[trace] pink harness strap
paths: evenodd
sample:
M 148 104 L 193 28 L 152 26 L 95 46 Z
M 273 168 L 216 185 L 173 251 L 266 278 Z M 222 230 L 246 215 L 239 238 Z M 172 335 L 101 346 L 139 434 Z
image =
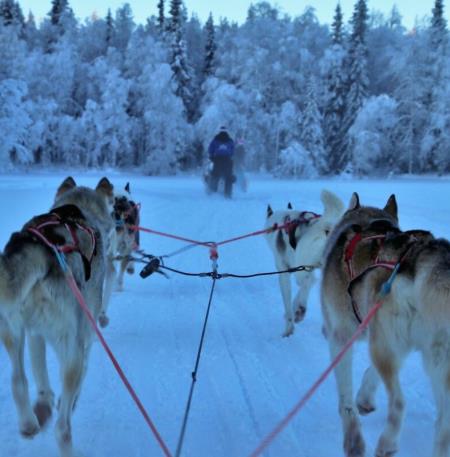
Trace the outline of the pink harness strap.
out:
M 47 220 L 33 227 L 28 227 L 28 231 L 34 235 L 42 242 L 49 247 L 65 254 L 74 252 L 78 252 L 81 256 L 84 264 L 86 281 L 90 276 L 90 266 L 96 251 L 96 245 L 95 232 L 91 227 L 85 226 L 76 221 L 64 220 L 56 213 L 49 213 Z M 45 229 L 59 226 L 63 226 L 70 235 L 72 242 L 61 245 L 51 241 L 45 233 Z M 76 228 L 88 234 L 91 241 L 91 250 L 90 254 L 87 258 L 81 250 L 78 236 L 76 232 Z

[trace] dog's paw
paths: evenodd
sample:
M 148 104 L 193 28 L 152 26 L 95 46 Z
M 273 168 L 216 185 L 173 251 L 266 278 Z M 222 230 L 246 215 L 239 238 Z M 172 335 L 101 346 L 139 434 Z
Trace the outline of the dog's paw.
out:
M 33 417 L 23 422 L 20 426 L 20 433 L 24 438 L 29 439 L 33 438 L 35 435 L 39 433 L 40 429 L 38 421 L 35 417 Z
M 296 309 L 295 314 L 295 322 L 297 323 L 303 320 L 305 316 L 306 312 L 306 307 L 301 305 Z
M 107 315 L 103 313 L 99 315 L 98 320 L 99 323 L 102 328 L 103 328 L 107 327 L 109 323 L 109 319 Z
M 376 408 L 375 405 L 368 401 L 364 402 L 361 401 L 357 402 L 357 407 L 360 415 L 365 416 L 375 411 Z
M 398 450 L 398 446 L 396 442 L 388 439 L 382 436 L 381 436 L 377 446 L 375 456 L 378 457 L 390 457 L 394 456 L 397 452 Z
M 52 405 L 47 402 L 41 401 L 37 401 L 35 405 L 34 406 L 33 410 L 37 418 L 39 424 L 42 429 L 48 422 L 52 415 Z
M 293 323 L 291 321 L 287 323 L 286 328 L 283 334 L 282 333 L 282 337 L 287 337 L 291 336 L 294 332 L 295 328 Z

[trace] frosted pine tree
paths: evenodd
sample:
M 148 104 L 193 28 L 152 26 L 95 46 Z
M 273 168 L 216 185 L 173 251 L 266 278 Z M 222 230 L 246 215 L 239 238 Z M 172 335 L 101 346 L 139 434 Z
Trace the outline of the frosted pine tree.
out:
M 23 27 L 25 22 L 23 13 L 19 4 L 13 0 L 2 0 L 0 3 L 0 22 L 5 26 L 16 26 Z
M 205 79 L 214 74 L 215 68 L 215 55 L 217 48 L 215 40 L 215 34 L 213 18 L 211 12 L 205 25 L 206 42 L 205 47 L 205 57 L 204 70 L 203 74 Z
M 195 112 L 195 108 L 193 104 L 194 97 L 192 87 L 192 71 L 187 61 L 186 50 L 186 44 L 183 36 L 181 0 L 172 0 L 170 12 L 171 16 L 170 25 L 171 53 L 170 62 L 172 70 L 175 87 L 175 94 L 182 99 L 185 110 L 188 120 L 192 119 Z
M 345 52 L 343 47 L 342 14 L 340 4 L 338 4 L 335 11 L 334 20 L 332 26 L 332 46 L 326 52 L 324 59 L 324 64 L 326 68 L 324 77 L 326 86 L 324 109 L 324 138 L 326 151 L 327 173 L 333 173 L 339 169 L 345 136 L 343 125 L 343 120 L 346 109 L 346 83 L 347 77 L 345 71 Z
M 157 7 L 158 9 L 158 20 L 157 18 L 159 31 L 162 34 L 165 30 L 166 25 L 165 22 L 165 14 L 164 7 L 165 9 L 164 0 L 159 0 Z
M 57 46 L 58 41 L 60 41 L 61 37 L 68 34 L 72 36 L 65 37 L 69 40 L 75 38 L 75 33 L 77 24 L 72 10 L 69 5 L 68 0 L 52 0 L 52 8 L 48 14 L 49 20 L 44 21 L 41 27 L 41 32 L 44 39 L 46 52 L 53 52 Z
M 343 170 L 349 165 L 352 154 L 352 145 L 348 133 L 356 118 L 368 95 L 368 87 L 367 60 L 368 50 L 365 42 L 367 26 L 368 14 L 367 5 L 365 0 L 358 0 L 355 5 L 351 21 L 352 29 L 350 37 L 348 52 L 347 65 L 348 76 L 347 83 L 346 109 L 343 122 L 343 135 L 345 132 L 345 140 L 338 165 L 338 169 Z
M 430 112 L 428 125 L 422 141 L 420 155 L 420 164 L 424 171 L 438 170 L 440 172 L 446 172 L 450 166 L 450 159 L 447 158 L 450 145 L 450 137 L 448 133 L 450 126 L 449 90 L 450 80 L 450 69 L 448 63 L 448 39 L 447 22 L 444 16 L 444 6 L 442 0 L 435 0 L 429 31 L 427 69 L 428 76 L 424 103 L 426 108 Z
M 323 139 L 322 120 L 322 116 L 319 111 L 317 104 L 315 86 L 313 78 L 311 77 L 308 83 L 307 98 L 306 104 L 301 125 L 301 132 L 300 139 L 303 146 L 307 152 L 315 168 L 319 174 L 325 173 L 327 168 L 326 159 L 326 154 Z
M 114 38 L 114 31 L 115 33 L 114 26 L 114 20 L 112 16 L 111 11 L 112 10 L 108 9 L 107 15 L 105 20 L 106 24 L 105 38 L 105 42 L 106 48 L 110 47 L 112 45 Z
M 130 4 L 126 3 L 116 11 L 116 15 L 114 23 L 114 38 L 113 43 L 116 48 L 124 53 L 125 53 L 132 34 L 135 27 L 135 24 L 133 20 L 133 16 Z

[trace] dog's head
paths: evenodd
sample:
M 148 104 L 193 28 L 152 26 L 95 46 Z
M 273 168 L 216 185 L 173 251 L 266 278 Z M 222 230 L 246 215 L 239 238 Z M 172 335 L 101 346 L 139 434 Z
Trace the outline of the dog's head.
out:
M 343 217 L 343 220 L 351 221 L 355 224 L 360 226 L 363 231 L 378 226 L 380 230 L 386 229 L 390 227 L 398 228 L 398 207 L 394 193 L 389 197 L 385 205 L 382 209 L 369 206 L 361 206 L 359 196 L 355 191 L 352 196 L 348 208 Z

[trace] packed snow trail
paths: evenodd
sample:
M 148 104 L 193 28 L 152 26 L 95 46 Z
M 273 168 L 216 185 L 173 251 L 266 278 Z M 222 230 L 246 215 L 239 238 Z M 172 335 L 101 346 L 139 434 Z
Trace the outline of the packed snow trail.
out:
M 222 279 L 217 282 L 182 454 L 187 457 L 224 457 L 247 456 L 296 403 L 329 363 L 328 347 L 322 332 L 318 282 L 313 288 L 306 317 L 289 339 L 280 337 L 284 327 L 282 301 L 276 276 L 247 279 Z M 320 192 L 323 187 L 336 192 L 347 204 L 353 191 L 359 192 L 363 204 L 382 206 L 392 192 L 398 199 L 400 223 L 403 229 L 421 228 L 431 230 L 435 235 L 450 238 L 450 180 L 442 179 L 279 181 L 263 178 L 252 178 L 248 192 L 227 201 L 218 195 L 207 196 L 198 177 L 155 178 L 111 173 L 107 175 L 119 189 L 130 180 L 134 199 L 142 204 L 141 224 L 146 227 L 204 241 L 225 239 L 263 228 L 267 203 L 275 209 L 284 208 L 290 200 L 295 208 L 321 213 Z M 125 278 L 125 291 L 114 293 L 109 310 L 110 324 L 103 333 L 169 447 L 174 452 L 183 416 L 211 282 L 210 278 L 191 278 L 170 274 L 169 280 L 157 274 L 144 280 L 136 274 Z M 95 342 L 91 352 L 88 371 L 73 419 L 74 446 L 85 457 L 155 457 L 162 454 L 99 344 Z M 338 415 L 335 382 L 331 376 L 302 411 L 263 454 L 268 457 L 342 457 L 341 426 Z M 50 174 L 0 175 L 0 207 L 1 211 L 0 246 L 4 246 L 12 233 L 34 215 L 45 212 L 52 204 L 56 188 L 68 173 L 59 172 Z M 408 359 L 401 376 L 407 407 L 398 457 L 427 457 L 431 453 L 434 413 L 432 393 L 418 354 Z M 57 457 L 52 420 L 49 428 L 30 441 L 20 438 L 10 386 L 10 362 L 2 346 L 0 354 L 0 417 L 0 457 Z M 263 237 L 254 237 L 219 248 L 219 271 L 242 274 L 274 270 L 273 258 Z M 377 411 L 361 419 L 368 457 L 372 455 L 386 417 L 386 396 L 380 388 Z M 199 246 L 167 260 L 169 266 L 188 271 L 210 271 L 209 250 Z M 184 244 L 142 232 L 141 243 L 144 251 L 157 255 L 168 254 Z M 356 390 L 367 363 L 367 346 L 359 343 L 356 347 L 354 375 Z M 102 174 L 70 172 L 79 184 L 94 186 Z M 52 385 L 57 396 L 60 388 L 54 353 L 48 351 Z M 36 395 L 27 357 L 27 369 L 32 397 Z

